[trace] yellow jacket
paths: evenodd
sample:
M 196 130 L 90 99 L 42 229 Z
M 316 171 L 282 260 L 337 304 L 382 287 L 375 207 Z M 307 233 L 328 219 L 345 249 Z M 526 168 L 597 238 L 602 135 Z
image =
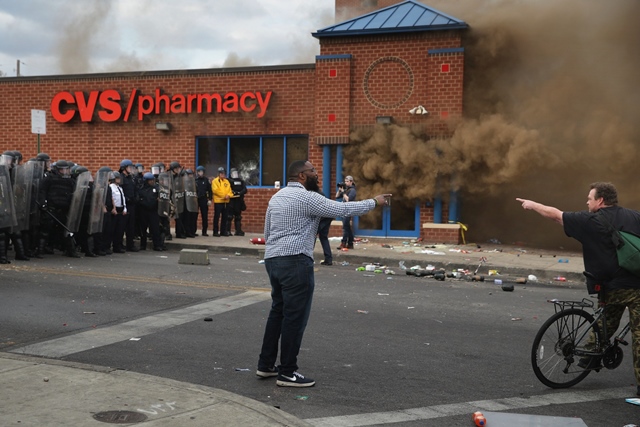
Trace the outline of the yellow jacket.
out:
M 225 178 L 221 179 L 217 177 L 213 179 L 211 184 L 213 196 L 213 203 L 228 203 L 230 198 L 233 197 L 233 192 L 231 189 L 230 182 Z M 226 195 L 229 198 L 225 198 Z

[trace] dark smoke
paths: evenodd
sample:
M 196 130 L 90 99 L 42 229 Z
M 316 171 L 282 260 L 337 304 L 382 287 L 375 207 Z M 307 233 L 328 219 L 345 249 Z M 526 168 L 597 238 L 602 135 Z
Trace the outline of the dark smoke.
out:
M 383 188 L 403 197 L 430 200 L 440 187 L 445 197 L 451 187 L 459 188 L 462 198 L 461 221 L 469 225 L 468 237 L 480 242 L 493 237 L 506 243 L 519 242 L 550 247 L 570 244 L 560 228 L 530 212 L 522 210 L 515 197 L 529 198 L 567 211 L 585 209 L 589 182 L 610 181 L 618 187 L 621 205 L 640 209 L 640 194 L 635 176 L 640 127 L 637 117 L 640 105 L 640 87 L 637 82 L 640 71 L 640 27 L 636 22 L 640 12 L 640 1 L 620 0 L 612 3 L 593 0 L 491 0 L 464 2 L 435 0 L 427 4 L 467 22 L 471 26 L 465 37 L 465 119 L 452 125 L 453 135 L 448 141 L 431 139 L 397 126 L 379 127 L 373 132 L 353 132 L 354 145 L 345 150 L 346 167 L 350 174 L 360 178 L 359 191 L 374 193 Z

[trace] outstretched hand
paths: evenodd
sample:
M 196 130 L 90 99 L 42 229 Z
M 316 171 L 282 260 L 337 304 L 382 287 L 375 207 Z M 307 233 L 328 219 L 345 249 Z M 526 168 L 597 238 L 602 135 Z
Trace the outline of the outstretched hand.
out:
M 374 198 L 377 202 L 378 205 L 383 206 L 387 205 L 388 203 L 388 199 L 393 195 L 389 193 L 390 194 L 383 194 L 375 196 Z

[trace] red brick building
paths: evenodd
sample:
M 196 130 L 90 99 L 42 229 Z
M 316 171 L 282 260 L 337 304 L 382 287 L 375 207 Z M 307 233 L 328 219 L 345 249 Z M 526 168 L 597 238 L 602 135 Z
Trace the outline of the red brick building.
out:
M 153 163 L 177 160 L 186 167 L 205 166 L 209 176 L 220 166 L 238 168 L 249 185 L 243 228 L 248 232 L 262 232 L 264 215 L 269 198 L 276 192 L 276 181 L 286 184 L 286 166 L 295 160 L 308 158 L 318 169 L 323 192 L 333 195 L 336 183 L 342 180 L 343 148 L 350 143 L 350 131 L 387 122 L 421 129 L 424 133 L 435 136 L 445 133 L 444 119 L 461 116 L 464 61 L 462 33 L 467 27 L 466 23 L 412 0 L 395 4 L 391 1 L 336 1 L 337 16 L 356 16 L 313 33 L 321 45 L 315 64 L 237 68 L 0 78 L 0 126 L 3 130 L 1 150 L 20 150 L 27 160 L 38 152 L 36 137 L 31 131 L 31 110 L 44 110 L 46 114 L 46 133 L 39 138 L 40 151 L 46 152 L 54 159 L 69 159 L 94 171 L 105 165 L 116 167 L 124 157 L 141 163 L 148 169 Z M 383 236 L 421 237 L 434 242 L 459 242 L 459 225 L 453 223 L 458 219 L 455 194 L 445 208 L 437 197 L 428 205 L 422 202 L 396 216 L 402 224 L 390 220 L 396 203 L 372 221 L 362 217 L 355 234 Z

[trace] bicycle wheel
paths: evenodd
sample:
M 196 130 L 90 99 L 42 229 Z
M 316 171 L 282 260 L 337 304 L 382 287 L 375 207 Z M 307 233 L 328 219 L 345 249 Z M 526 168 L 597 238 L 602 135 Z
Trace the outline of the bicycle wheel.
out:
M 545 385 L 552 388 L 565 388 L 573 386 L 583 380 L 592 371 L 578 366 L 581 356 L 576 355 L 575 351 L 594 351 L 600 348 L 601 338 L 600 331 L 597 324 L 590 325 L 595 321 L 592 315 L 580 309 L 573 308 L 564 310 L 555 314 L 544 323 L 535 337 L 532 348 L 531 359 L 533 370 L 537 378 Z M 594 336 L 596 340 L 588 344 L 590 335 Z

